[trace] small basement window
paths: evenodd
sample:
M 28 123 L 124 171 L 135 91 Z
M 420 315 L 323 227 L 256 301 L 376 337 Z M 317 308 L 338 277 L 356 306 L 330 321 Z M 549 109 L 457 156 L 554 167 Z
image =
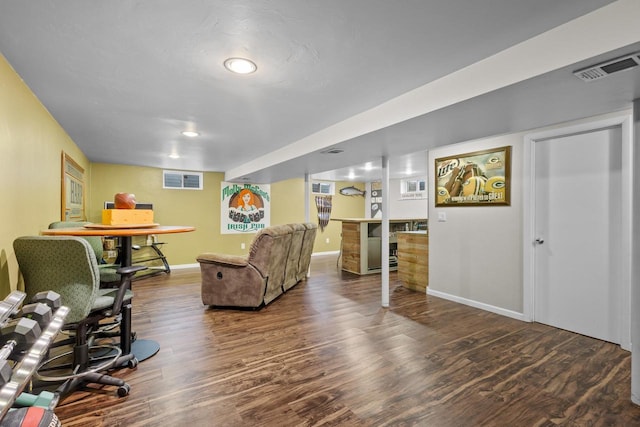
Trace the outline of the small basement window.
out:
M 411 193 L 422 192 L 426 190 L 426 184 L 425 180 L 417 179 L 409 179 L 405 180 L 402 180 L 401 185 L 401 193 Z
M 203 174 L 200 172 L 163 170 L 163 189 L 178 189 L 199 190 L 203 190 Z
M 312 194 L 335 195 L 335 183 L 328 181 L 312 181 L 311 190 Z

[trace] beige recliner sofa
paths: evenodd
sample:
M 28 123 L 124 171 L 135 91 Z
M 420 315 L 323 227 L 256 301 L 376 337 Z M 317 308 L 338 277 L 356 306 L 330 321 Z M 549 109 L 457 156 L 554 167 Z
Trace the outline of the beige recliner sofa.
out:
M 298 283 L 307 275 L 318 225 L 311 223 L 269 226 L 257 233 L 251 245 L 248 257 L 214 253 L 201 253 L 197 258 L 201 268 L 201 295 L 203 304 L 212 306 L 257 308 L 266 305 Z

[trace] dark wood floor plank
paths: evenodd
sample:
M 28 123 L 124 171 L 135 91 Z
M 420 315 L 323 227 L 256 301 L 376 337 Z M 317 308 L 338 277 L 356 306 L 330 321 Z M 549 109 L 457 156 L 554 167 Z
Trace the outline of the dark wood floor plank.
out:
M 390 308 L 380 307 L 380 275 L 359 276 L 337 270 L 334 256 L 319 256 L 312 259 L 311 276 L 261 310 L 227 310 L 203 307 L 200 298 L 200 273 L 198 269 L 178 270 L 134 282 L 134 328 L 141 339 L 156 339 L 161 345 L 161 352 L 132 369 L 120 369 L 113 374 L 126 379 L 132 387 L 130 396 L 118 398 L 108 386 L 96 392 L 76 392 L 60 403 L 56 411 L 65 426 L 291 426 L 546 426 L 565 425 L 640 426 L 640 408 L 630 403 L 630 355 L 618 346 L 540 324 L 522 322 L 402 288 L 392 272 Z

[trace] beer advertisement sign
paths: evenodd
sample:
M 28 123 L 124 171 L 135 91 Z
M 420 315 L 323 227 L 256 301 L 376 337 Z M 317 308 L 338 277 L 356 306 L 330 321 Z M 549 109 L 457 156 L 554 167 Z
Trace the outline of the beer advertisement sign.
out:
M 240 184 L 225 182 L 221 182 L 221 234 L 230 234 L 253 233 L 270 226 L 270 186 L 259 184 Z
M 510 164 L 511 146 L 497 148 L 436 159 L 435 164 L 436 207 L 455 206 L 477 206 L 510 205 Z

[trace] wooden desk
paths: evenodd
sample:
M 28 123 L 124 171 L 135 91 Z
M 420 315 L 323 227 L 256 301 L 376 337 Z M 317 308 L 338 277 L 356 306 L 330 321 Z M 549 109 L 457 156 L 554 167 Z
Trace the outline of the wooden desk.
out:
M 64 235 L 79 236 L 98 236 L 105 237 L 109 236 L 120 237 L 122 240 L 121 248 L 122 266 L 128 266 L 132 265 L 131 256 L 132 236 L 143 236 L 155 234 L 162 234 L 181 233 L 195 231 L 195 227 L 189 226 L 156 226 L 131 228 L 116 226 L 105 226 L 98 224 L 82 227 L 68 228 L 48 229 L 41 231 L 42 235 L 60 236 Z
M 56 236 L 76 236 L 80 237 L 95 236 L 116 236 L 121 238 L 121 258 L 123 267 L 132 265 L 132 236 L 142 236 L 154 234 L 162 234 L 181 233 L 195 231 L 195 227 L 189 226 L 166 226 L 134 227 L 107 226 L 99 224 L 92 224 L 83 227 L 50 229 L 42 230 L 41 235 Z M 160 350 L 160 344 L 152 340 L 148 340 L 136 339 L 131 345 L 131 351 L 140 362 L 154 355 Z M 122 350 L 126 354 L 128 349 Z

